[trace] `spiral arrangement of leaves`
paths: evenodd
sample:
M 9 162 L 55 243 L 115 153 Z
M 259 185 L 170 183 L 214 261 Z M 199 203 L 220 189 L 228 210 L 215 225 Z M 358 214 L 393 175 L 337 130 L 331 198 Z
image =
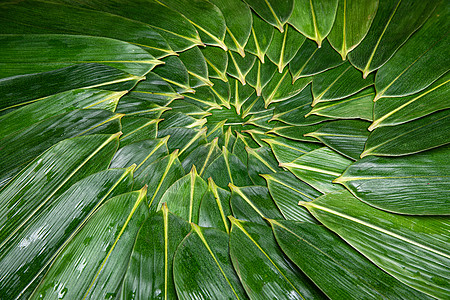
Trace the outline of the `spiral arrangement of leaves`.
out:
M 450 246 L 449 97 L 449 1 L 377 0 L 19 0 L 0 3 L 0 299 L 434 299 L 448 299 L 450 292 Z

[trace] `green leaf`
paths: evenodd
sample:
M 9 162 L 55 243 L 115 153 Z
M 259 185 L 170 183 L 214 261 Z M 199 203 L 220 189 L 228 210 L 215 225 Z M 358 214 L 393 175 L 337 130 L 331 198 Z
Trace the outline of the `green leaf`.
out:
M 283 73 L 276 73 L 269 82 L 263 90 L 262 93 L 265 103 L 266 108 L 272 103 L 282 101 L 294 96 L 301 92 L 313 79 L 309 77 L 302 78 L 294 82 L 292 77 L 287 68 L 286 68 Z
M 148 184 L 148 191 L 147 200 L 150 211 L 155 211 L 164 192 L 178 179 L 185 175 L 185 173 L 178 158 L 178 150 L 148 165 L 135 179 L 134 187 L 140 187 Z
M 0 190 L 0 210 L 2 214 L 0 221 L 0 247 L 13 237 L 39 209 L 48 205 L 53 196 L 61 194 L 77 181 L 96 172 L 106 169 L 117 147 L 119 134 L 112 135 L 94 135 L 72 138 L 60 142 L 45 152 L 33 161 Z M 24 181 L 29 184 L 24 186 Z
M 266 185 L 262 177 L 260 177 L 260 174 L 265 174 L 274 173 L 279 171 L 278 164 L 276 159 L 269 147 L 262 147 L 255 149 L 250 147 L 246 147 L 245 149 L 248 155 L 248 159 L 247 166 L 249 175 L 255 185 Z
M 2 172 L 0 175 L 0 186 L 4 185 L 15 176 L 18 172 L 39 155 L 57 143 L 65 139 L 87 134 L 99 133 L 108 134 L 118 133 L 120 130 L 119 116 L 109 111 L 88 109 L 90 110 L 76 110 L 47 119 L 35 124 L 33 124 L 19 132 L 15 132 L 1 139 L 0 142 L 2 146 L 0 157 L 0 168 Z M 4 127 L 11 127 L 6 122 Z M 17 120 L 10 121 L 21 122 Z
M 291 125 L 301 126 L 310 125 L 316 124 L 328 119 L 328 118 L 320 116 L 310 116 L 306 117 L 307 113 L 311 110 L 311 106 L 313 99 L 310 87 L 307 87 L 297 95 L 294 96 L 288 99 L 271 106 L 275 107 L 273 116 L 270 121 L 280 121 L 286 124 Z
M 325 297 L 296 266 L 287 259 L 276 243 L 275 239 L 271 230 L 268 226 L 238 220 L 230 216 L 232 226 L 230 237 L 230 255 L 235 269 L 248 295 L 252 299 L 325 299 Z
M 197 173 L 195 166 L 193 166 L 190 173 L 179 179 L 170 186 L 164 193 L 159 202 L 158 209 L 165 203 L 172 213 L 184 219 L 190 223 L 198 223 L 199 208 L 200 206 L 201 200 L 207 188 L 207 184 Z
M 211 0 L 210 2 L 217 6 L 224 16 L 226 24 L 226 33 L 225 42 L 229 50 L 232 50 L 239 53 L 241 56 L 245 56 L 244 48 L 251 34 L 252 22 L 252 17 L 251 10 L 245 2 L 238 0 Z
M 380 0 L 377 12 L 369 31 L 364 39 L 349 55 L 349 59 L 354 66 L 363 72 L 363 77 L 366 78 L 368 74 L 376 70 L 386 63 L 400 46 L 426 21 L 440 1 L 418 1 Z
M 231 211 L 229 199 L 230 197 L 230 192 L 219 187 L 218 187 L 210 176 L 208 179 L 208 188 L 205 193 L 202 199 L 199 212 L 199 218 L 198 222 L 199 226 L 206 227 L 212 227 L 223 231 L 229 234 L 230 228 L 229 222 L 227 216 L 231 215 Z
M 284 25 L 288 20 L 293 10 L 294 4 L 294 0 L 289 0 L 281 2 L 272 0 L 244 0 L 263 20 L 277 28 L 282 33 Z
M 341 187 L 331 182 L 336 178 L 340 176 L 345 169 L 350 165 L 351 161 L 348 159 L 326 147 L 322 147 L 301 156 L 289 163 L 281 163 L 280 166 L 286 168 L 298 178 L 323 193 L 328 193 L 342 189 Z
M 212 79 L 213 86 L 209 87 L 209 88 L 213 93 L 217 100 L 216 101 L 217 103 L 222 105 L 229 109 L 231 108 L 230 103 L 231 93 L 229 81 L 225 82 L 216 79 Z
M 87 5 L 83 0 L 58 0 L 58 2 L 63 2 L 71 6 L 79 6 L 106 12 L 141 22 L 150 26 L 163 36 L 174 51 L 179 52 L 190 48 L 196 45 L 203 45 L 198 33 L 194 26 L 183 16 L 171 8 L 153 0 L 144 0 L 137 2 L 130 3 L 129 1 L 119 0 L 98 0 L 94 2 L 90 1 Z
M 185 221 L 169 212 L 167 206 L 163 205 L 161 210 L 152 214 L 143 224 L 139 231 L 131 256 L 129 265 L 122 286 L 122 299 L 174 299 L 176 295 L 175 287 L 173 279 L 173 260 L 177 247 L 190 230 L 189 224 Z
M 116 39 L 131 43 L 139 46 L 157 58 L 161 58 L 166 56 L 175 54 L 165 39 L 154 29 L 146 24 L 108 13 L 80 8 L 75 9 L 69 6 L 30 0 L 17 3 L 10 3 L 3 5 L 0 14 L 0 18 L 3 19 L 2 33 L 12 34 L 33 33 L 55 33 L 76 34 L 105 37 Z
M 429 297 L 401 283 L 381 270 L 337 236 L 322 226 L 313 224 L 288 221 L 281 221 L 269 220 L 278 244 L 290 259 L 331 299 L 363 299 L 367 298 L 376 299 L 380 298 L 395 299 L 411 299 L 415 298 L 428 299 Z M 335 276 L 339 277 L 337 281 Z
M 228 51 L 229 58 L 228 60 L 229 62 L 227 70 L 228 75 L 237 79 L 244 85 L 246 84 L 246 79 L 245 81 L 246 76 L 252 68 L 255 62 L 256 58 L 254 55 L 248 54 L 244 57 L 238 55 L 232 51 Z
M 339 100 L 352 95 L 373 84 L 375 76 L 373 74 L 366 79 L 362 79 L 360 72 L 352 67 L 348 62 L 335 68 L 319 74 L 313 77 L 312 92 L 314 96 L 314 100 L 312 106 L 314 106 L 318 103 L 322 102 Z
M 182 299 L 247 299 L 246 294 L 233 268 L 228 252 L 229 237 L 226 233 L 212 228 L 202 228 L 195 224 L 191 224 L 192 229 L 189 235 L 182 241 L 175 254 L 173 275 L 178 297 Z
M 68 190 L 59 197 L 51 200 L 51 204 L 37 214 L 28 223 L 27 227 L 18 231 L 13 239 L 8 242 L 1 248 L 0 261 L 0 269 L 2 297 L 15 298 L 24 293 L 29 284 L 38 283 L 36 279 L 43 275 L 46 269 L 58 252 L 86 221 L 89 216 L 109 197 L 131 191 L 134 165 L 126 170 L 122 169 L 108 170 L 93 174 L 71 186 Z M 47 238 L 36 238 L 36 234 Z
M 162 119 L 153 119 L 142 117 L 137 117 L 131 116 L 129 117 L 125 116 L 122 120 L 122 128 L 123 134 L 120 139 L 120 147 L 121 147 L 140 141 L 148 139 L 155 139 L 157 136 L 157 132 L 158 124 Z
M 255 223 L 266 224 L 264 218 L 271 218 L 282 219 L 283 217 L 271 197 L 267 188 L 263 186 L 254 186 L 238 187 L 230 183 L 231 194 L 230 201 L 233 216 L 242 220 L 249 221 Z
M 212 85 L 208 77 L 208 69 L 206 61 L 202 53 L 197 46 L 187 50 L 183 52 L 179 53 L 179 58 L 185 66 L 188 72 L 190 79 L 190 86 L 194 87 L 198 87 L 204 85 Z
M 319 47 L 321 47 L 322 41 L 330 32 L 334 22 L 338 4 L 338 0 L 296 0 L 291 18 L 289 19 L 289 23 L 304 35 L 310 39 L 315 40 Z
M 109 167 L 112 168 L 124 168 L 132 166 L 133 164 L 137 165 L 134 171 L 135 176 L 139 175 L 141 171 L 147 167 L 150 164 L 158 159 L 168 155 L 167 143 L 168 137 L 165 138 L 157 139 L 145 140 L 130 144 L 126 146 L 120 148 L 115 154 L 113 158 Z
M 266 175 L 262 175 L 267 182 L 268 189 L 273 200 L 285 219 L 313 223 L 318 223 L 305 208 L 297 205 L 299 200 L 302 201 L 311 201 L 318 197 L 322 194 L 307 184 L 299 180 L 289 172 L 284 171 Z
M 187 174 L 194 165 L 199 169 L 199 175 L 201 176 L 207 168 L 221 153 L 221 152 L 218 146 L 218 139 L 216 138 L 209 143 L 199 146 L 194 150 L 182 161 L 182 165 Z
M 179 58 L 174 56 L 171 56 L 163 59 L 164 65 L 159 66 L 152 71 L 158 75 L 164 80 L 170 84 L 178 93 L 189 93 L 194 91 L 190 86 L 189 78 L 189 74 L 184 64 Z
M 120 291 L 120 285 L 127 269 L 135 238 L 141 225 L 149 213 L 145 204 L 146 188 L 139 191 L 124 194 L 114 197 L 101 206 L 97 212 L 93 214 L 87 223 L 80 231 L 67 245 L 58 256 L 48 272 L 30 298 L 35 299 L 46 297 L 66 297 L 79 299 L 84 297 L 95 298 L 113 297 L 118 295 Z
M 249 85 L 243 85 L 237 80 L 232 79 L 230 83 L 231 92 L 231 96 L 230 101 L 234 106 L 237 114 L 240 114 L 242 105 L 251 98 L 254 94 L 255 90 Z
M 8 114 L 0 116 L 0 121 L 2 125 L 0 128 L 0 139 L 10 134 L 23 130 L 36 123 L 50 118 L 65 112 L 73 111 L 79 109 L 93 108 L 96 109 L 104 109 L 114 111 L 119 99 L 127 92 L 118 92 L 96 89 L 76 89 L 56 94 L 48 97 L 42 98 L 30 104 L 15 110 Z
M 101 88 L 110 90 L 121 91 L 134 87 L 138 81 L 145 78 L 132 75 L 111 67 L 92 63 L 88 64 L 80 64 L 52 71 L 41 73 L 17 76 L 0 80 L 0 91 L 4 96 L 0 101 L 0 113 L 4 114 L 7 108 L 13 109 L 18 106 L 31 103 L 35 100 L 70 90 L 82 88 Z M 28 88 L 33 85 L 33 89 Z
M 0 35 L 0 49 L 3 54 L 1 66 L 0 78 L 34 73 L 51 71 L 79 63 L 100 63 L 111 66 L 118 69 L 136 76 L 142 76 L 149 72 L 157 65 L 162 63 L 140 47 L 116 40 L 100 37 L 68 35 L 52 34 L 48 34 L 18 35 Z M 16 55 L 18 52 L 24 54 L 19 57 Z M 100 47 L 103 51 L 97 51 Z
M 446 168 L 450 147 L 442 147 L 437 149 L 410 156 L 400 157 L 379 157 L 369 156 L 353 164 L 338 178 L 333 181 L 342 184 L 361 200 L 375 207 L 389 211 L 402 214 L 425 215 L 450 215 L 449 198 L 444 196 L 450 185 L 448 168 Z
M 272 134 L 272 133 L 284 138 L 289 139 L 296 141 L 309 142 L 318 142 L 317 139 L 310 137 L 304 135 L 308 133 L 316 130 L 324 124 L 320 123 L 312 125 L 299 126 L 289 125 L 279 122 L 274 127 L 274 128 L 266 132 L 268 134 Z
M 307 39 L 303 43 L 289 65 L 289 67 L 294 83 L 299 78 L 314 75 L 335 67 L 343 63 L 339 56 L 326 39 L 320 48 L 311 40 Z
M 267 56 L 278 68 L 279 73 L 282 73 L 284 68 L 294 57 L 297 53 L 305 39 L 305 37 L 295 30 L 288 25 L 286 25 L 283 33 L 276 31 L 275 32 L 269 47 L 267 51 Z
M 445 298 L 449 291 L 448 281 L 450 274 L 448 267 L 450 260 L 450 250 L 447 242 L 450 225 L 447 219 L 439 217 L 419 217 L 395 215 L 371 207 L 353 197 L 349 192 L 345 190 L 320 197 L 314 201 L 302 203 L 320 222 L 336 233 L 370 260 L 389 274 L 406 284 L 412 287 L 437 298 Z
M 227 148 L 223 147 L 222 154 L 218 157 L 209 165 L 204 174 L 202 178 L 206 179 L 207 178 L 212 177 L 218 186 L 225 189 L 227 188 L 229 183 L 234 184 L 238 186 L 244 186 L 251 185 L 252 182 L 248 174 L 246 166 L 242 162 L 237 156 L 229 152 Z
M 426 23 L 413 35 L 377 73 L 375 84 L 377 91 L 376 100 L 382 97 L 396 97 L 414 94 L 423 90 L 448 71 L 449 58 L 443 54 L 446 50 L 447 46 L 450 42 L 450 37 L 448 33 L 447 21 L 450 9 L 450 5 L 445 1 L 441 1 L 442 5 L 436 9 Z
M 219 79 L 226 82 L 228 80 L 226 76 L 226 72 L 228 64 L 228 57 L 227 52 L 220 48 L 216 47 L 204 47 L 200 49 L 204 57 L 207 64 L 208 69 L 209 77 Z
M 369 30 L 377 11 L 379 3 L 379 0 L 345 0 L 343 1 L 339 1 L 337 9 L 335 22 L 327 38 L 333 47 L 341 55 L 342 60 L 346 60 L 347 54 L 353 50 L 364 38 Z
M 372 130 L 379 127 L 396 125 L 405 123 L 419 118 L 440 110 L 450 108 L 449 97 L 449 88 L 450 74 L 446 74 L 426 89 L 417 94 L 396 98 L 382 98 L 377 100 L 374 106 L 374 121 L 368 130 Z
M 271 25 L 263 20 L 256 14 L 252 14 L 253 20 L 251 32 L 251 36 L 248 41 L 245 50 L 250 53 L 258 57 L 261 63 L 265 63 L 264 57 L 271 42 L 275 30 Z
M 306 134 L 306 136 L 310 136 L 316 138 L 328 147 L 345 156 L 354 160 L 358 160 L 362 152 L 363 152 L 365 143 L 369 135 L 369 131 L 367 129 L 369 123 L 361 120 L 339 120 L 335 121 L 327 122 L 316 131 Z
M 375 91 L 373 87 L 370 87 L 359 92 L 349 97 L 344 99 L 327 102 L 321 102 L 316 104 L 312 109 L 306 116 L 313 115 L 339 119 L 352 119 L 357 118 L 365 120 L 372 121 L 373 119 L 373 109 L 374 107 L 373 100 L 375 96 Z
M 188 19 L 197 29 L 200 35 L 202 41 L 206 44 L 223 48 L 226 52 L 227 47 L 224 43 L 226 28 L 225 19 L 220 9 L 212 3 L 206 1 L 174 0 L 161 0 L 159 2 L 177 11 Z M 172 27 L 174 24 L 172 20 Z
M 255 89 L 257 96 L 261 96 L 262 92 L 264 88 L 270 81 L 275 74 L 277 67 L 269 61 L 270 62 L 263 63 L 259 60 L 255 62 L 252 68 L 249 72 L 246 77 L 246 81 L 249 85 Z
M 442 129 L 447 128 L 450 124 L 450 117 L 448 109 L 430 115 L 417 120 L 411 121 L 400 125 L 378 128 L 371 133 L 366 143 L 364 151 L 361 155 L 362 158 L 369 155 L 390 156 L 398 156 L 411 154 L 423 151 L 444 145 L 450 142 L 450 132 Z
M 301 142 L 281 137 L 275 137 L 277 138 L 264 139 L 263 141 L 270 145 L 272 151 L 276 158 L 279 163 L 287 163 L 291 162 L 296 159 L 300 156 L 321 147 L 318 144 Z

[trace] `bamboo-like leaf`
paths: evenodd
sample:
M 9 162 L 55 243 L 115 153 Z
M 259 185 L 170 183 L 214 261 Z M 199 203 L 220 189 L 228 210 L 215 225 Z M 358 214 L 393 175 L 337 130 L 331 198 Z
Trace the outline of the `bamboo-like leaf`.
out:
M 254 94 L 255 90 L 249 85 L 243 85 L 237 80 L 231 80 L 230 85 L 231 91 L 231 95 L 230 102 L 234 105 L 237 114 L 240 114 L 242 105 Z
M 203 1 L 177 0 L 159 0 L 159 2 L 177 11 L 186 17 L 197 29 L 202 41 L 206 44 L 221 47 L 226 51 L 227 47 L 224 43 L 226 28 L 225 19 L 220 9 L 210 2 Z
M 119 134 L 112 135 L 94 135 L 72 138 L 60 142 L 45 152 L 33 161 L 24 169 L 0 191 L 0 209 L 2 216 L 0 220 L 0 247 L 13 237 L 39 209 L 50 204 L 49 200 L 55 195 L 59 195 L 69 188 L 71 184 L 93 173 L 106 169 L 117 147 Z M 27 188 L 23 187 L 24 182 L 28 183 Z
M 252 17 L 251 10 L 245 2 L 238 0 L 211 0 L 210 2 L 217 6 L 224 16 L 226 23 L 226 32 L 225 42 L 228 48 L 229 49 L 239 53 L 241 56 L 245 56 L 244 48 L 251 34 L 252 22 Z
M 161 210 L 151 215 L 143 224 L 139 231 L 131 256 L 129 265 L 122 286 L 122 299 L 172 299 L 176 297 L 176 292 L 173 277 L 173 260 L 177 247 L 190 230 L 189 224 L 185 221 L 169 212 L 167 206 L 163 205 Z
M 58 2 L 63 2 L 71 6 L 76 6 L 103 11 L 141 22 L 149 25 L 163 36 L 167 41 L 174 51 L 179 52 L 190 48 L 196 45 L 203 45 L 198 33 L 194 26 L 182 15 L 171 8 L 161 4 L 162 3 L 152 0 L 144 0 L 132 2 L 121 0 L 98 0 L 94 2 L 90 1 L 87 5 L 85 1 L 79 0 L 58 0 Z
M 249 175 L 255 185 L 265 185 L 264 179 L 259 174 L 270 174 L 279 171 L 278 164 L 276 159 L 269 147 L 261 147 L 257 149 L 246 147 L 245 149 L 248 155 L 248 159 L 247 166 Z
M 318 142 L 317 139 L 310 137 L 304 135 L 311 132 L 312 132 L 324 125 L 321 123 L 310 125 L 301 126 L 289 125 L 280 122 L 274 126 L 274 128 L 266 132 L 268 134 L 272 134 L 272 133 L 284 138 L 289 139 L 296 141 L 309 142 Z
M 450 108 L 449 95 L 449 88 L 450 74 L 448 73 L 435 82 L 428 88 L 416 94 L 408 96 L 396 98 L 384 98 L 378 99 L 374 106 L 374 121 L 368 130 L 372 130 L 379 127 L 396 125 L 405 123 L 419 118 L 440 110 Z
M 207 63 L 202 53 L 197 46 L 187 50 L 183 52 L 179 53 L 179 57 L 185 66 L 188 72 L 190 80 L 190 86 L 194 88 L 204 85 L 212 85 L 209 79 Z
M 321 46 L 322 42 L 327 36 L 332 29 L 335 18 L 338 4 L 338 0 L 296 0 L 291 18 L 289 19 L 289 23 L 304 35 L 310 39 L 315 40 L 319 48 Z
M 209 77 L 219 79 L 226 82 L 228 80 L 226 76 L 226 72 L 228 64 L 228 57 L 227 52 L 220 48 L 216 47 L 205 47 L 200 49 L 204 57 L 207 64 L 208 68 Z
M 172 213 L 184 219 L 190 223 L 198 223 L 198 217 L 201 200 L 207 188 L 207 184 L 198 174 L 194 165 L 189 173 L 175 182 L 167 189 L 161 198 L 158 206 L 158 210 L 165 203 Z
M 380 0 L 377 12 L 369 31 L 364 39 L 349 55 L 349 59 L 354 66 L 363 72 L 364 78 L 387 62 L 399 47 L 426 21 L 440 1 L 424 2 L 419 2 L 411 0 L 407 1 L 391 0 Z
M 294 83 L 299 78 L 314 75 L 335 67 L 343 63 L 339 56 L 326 39 L 320 48 L 311 40 L 307 39 L 303 43 L 301 47 L 290 63 L 289 67 Z
M 225 82 L 216 79 L 212 79 L 213 86 L 209 87 L 210 89 L 213 93 L 217 100 L 216 101 L 217 103 L 222 105 L 229 109 L 231 108 L 230 103 L 231 93 L 229 81 Z
M 191 224 L 192 229 L 189 235 L 182 241 L 175 254 L 173 275 L 178 297 L 182 299 L 247 299 L 246 294 L 234 270 L 228 253 L 229 238 L 227 234 L 216 229 L 208 228 L 202 228 L 195 224 Z M 192 273 L 197 274 L 195 280 L 192 279 Z
M 100 37 L 50 34 L 18 35 L 0 35 L 0 49 L 2 56 L 0 78 L 42 72 L 50 71 L 73 65 L 77 63 L 100 63 L 111 66 L 128 73 L 138 76 L 142 76 L 149 72 L 157 65 L 162 63 L 140 47 L 116 40 Z M 23 53 L 20 57 L 16 55 L 18 52 Z M 99 48 L 108 50 L 98 51 Z
M 133 143 L 119 149 L 115 154 L 110 164 L 110 168 L 124 168 L 132 166 L 133 164 L 137 165 L 134 171 L 135 176 L 139 175 L 141 171 L 154 161 L 168 155 L 167 142 L 168 138 L 158 139 L 144 140 L 139 142 Z
M 270 145 L 272 151 L 276 158 L 279 163 L 288 163 L 293 161 L 302 155 L 321 147 L 318 144 L 301 142 L 281 137 L 275 137 L 277 138 L 264 139 L 263 141 Z
M 446 51 L 446 47 L 450 42 L 450 38 L 448 30 L 447 21 L 450 11 L 450 5 L 445 1 L 441 1 L 442 5 L 436 9 L 428 20 L 397 52 L 377 73 L 375 84 L 377 91 L 376 100 L 382 97 L 396 97 L 414 94 L 423 90 L 448 71 L 448 66 L 450 62 L 448 57 L 441 54 Z
M 2 26 L 2 33 L 55 33 L 78 34 L 111 38 L 131 43 L 139 46 L 157 58 L 161 58 L 166 56 L 175 54 L 165 39 L 154 29 L 146 24 L 108 13 L 80 8 L 75 9 L 69 6 L 30 0 L 18 3 L 2 5 L 0 14 L 0 18 L 5 21 Z
M 362 78 L 360 73 L 349 64 L 351 63 L 345 63 L 338 67 L 314 76 L 313 80 L 312 91 L 314 96 L 313 107 L 318 103 L 322 102 L 338 100 L 345 98 L 352 95 L 373 84 L 374 80 L 374 76 L 373 74 L 366 79 Z
M 0 261 L 0 275 L 2 279 L 0 285 L 2 297 L 13 299 L 22 295 L 27 287 L 35 285 L 36 281 L 44 272 L 58 252 L 85 222 L 92 212 L 109 197 L 131 191 L 134 165 L 126 170 L 122 169 L 108 170 L 93 174 L 75 184 L 59 197 L 51 200 L 51 204 L 37 214 L 28 222 L 27 226 L 16 233 L 13 239 L 8 242 L 1 248 Z M 35 238 L 38 235 L 47 238 Z
M 198 168 L 200 177 L 207 168 L 221 153 L 221 152 L 218 146 L 218 138 L 214 138 L 210 143 L 202 145 L 198 147 L 194 150 L 182 161 L 182 165 L 187 174 L 194 165 Z
M 447 219 L 439 217 L 417 217 L 392 214 L 373 208 L 354 198 L 349 192 L 345 190 L 320 197 L 314 201 L 302 203 L 320 222 L 336 233 L 370 260 L 389 274 L 406 284 L 412 287 L 437 298 L 445 298 L 449 291 L 448 281 L 450 274 L 448 266 L 450 262 L 450 250 L 447 242 L 450 225 Z
M 67 245 L 58 256 L 50 269 L 30 298 L 35 299 L 46 297 L 57 297 L 66 296 L 70 298 L 101 298 L 118 295 L 120 291 L 120 285 L 126 272 L 134 241 L 141 225 L 149 213 L 145 203 L 146 187 L 139 191 L 119 195 L 109 200 L 99 208 L 80 231 Z
M 328 122 L 317 130 L 313 132 L 306 134 L 306 136 L 310 136 L 316 138 L 330 148 L 345 156 L 354 160 L 358 160 L 362 152 L 363 152 L 365 143 L 369 135 L 369 131 L 367 129 L 369 123 L 361 120 L 340 120 L 336 121 Z
M 273 174 L 268 174 L 262 175 L 267 182 L 268 189 L 272 198 L 285 219 L 313 223 L 318 223 L 305 208 L 297 205 L 299 201 L 311 201 L 318 197 L 322 194 L 307 184 L 299 180 L 289 172 L 278 172 Z
M 278 243 L 286 255 L 331 299 L 343 298 L 348 299 L 378 298 L 397 299 L 411 299 L 419 297 L 424 300 L 432 298 L 410 287 L 403 284 L 387 274 L 374 265 L 363 256 L 337 236 L 322 226 L 306 223 L 269 220 Z M 334 274 L 330 276 L 324 274 Z M 338 281 L 335 276 L 339 277 Z
M 312 109 L 306 116 L 307 117 L 310 115 L 315 115 L 339 119 L 350 119 L 357 118 L 365 120 L 372 121 L 373 119 L 373 109 L 374 107 L 373 100 L 375 96 L 375 91 L 373 87 L 370 87 L 359 92 L 347 98 L 341 100 L 337 100 L 329 102 L 321 102 L 315 105 Z
M 151 139 L 156 139 L 158 132 L 158 124 L 162 119 L 151 119 L 143 117 L 137 117 L 131 116 L 122 118 L 122 126 L 123 134 L 120 139 L 120 147 L 144 140 Z
M 227 148 L 223 147 L 222 154 L 211 163 L 206 170 L 202 178 L 206 179 L 207 178 L 212 177 L 218 186 L 222 188 L 226 189 L 229 183 L 232 183 L 238 186 L 244 186 L 251 185 L 252 183 L 247 171 L 246 167 L 237 156 L 229 152 Z
M 366 0 L 362 1 L 358 0 L 342 0 L 344 1 L 339 1 L 334 24 L 327 38 L 333 47 L 341 55 L 342 60 L 346 60 L 347 54 L 353 50 L 364 38 L 369 30 L 377 11 L 379 3 L 379 0 Z
M 267 56 L 278 68 L 279 73 L 282 73 L 284 68 L 294 57 L 297 53 L 305 39 L 306 38 L 297 31 L 288 25 L 286 25 L 283 33 L 275 31 L 270 45 L 267 51 Z
M 277 28 L 281 32 L 283 32 L 283 28 L 285 23 L 287 22 L 291 15 L 293 10 L 294 4 L 294 0 L 289 0 L 281 2 L 273 0 L 245 0 L 246 3 L 263 19 L 268 23 L 272 25 Z
M 276 73 L 270 81 L 263 90 L 262 94 L 265 102 L 265 106 L 268 107 L 272 103 L 282 101 L 289 98 L 294 96 L 301 92 L 313 79 L 310 77 L 301 78 L 293 83 L 293 79 L 287 68 L 286 68 L 283 73 Z
M 328 118 L 320 116 L 311 116 L 305 117 L 312 107 L 311 106 L 313 99 L 310 87 L 307 87 L 297 95 L 294 96 L 288 99 L 271 106 L 275 107 L 273 116 L 271 121 L 280 121 L 286 124 L 300 126 L 311 125 L 316 124 L 328 119 Z
M 6 136 L 22 130 L 36 123 L 55 116 L 64 112 L 74 111 L 72 110 L 89 108 L 98 109 L 104 109 L 114 111 L 120 98 L 127 92 L 118 92 L 96 89 L 76 89 L 56 94 L 48 97 L 42 98 L 30 104 L 15 110 L 8 114 L 0 116 L 0 121 L 2 125 L 0 128 L 0 139 Z
M 212 108 L 220 109 L 223 107 L 216 101 L 218 100 L 220 101 L 215 95 L 214 93 L 209 86 L 204 86 L 197 88 L 195 94 L 185 94 L 184 96 L 184 100 L 188 102 L 196 105 L 206 110 Z
M 246 79 L 245 81 L 246 76 L 252 68 L 255 62 L 256 58 L 254 55 L 248 54 L 244 57 L 238 55 L 232 51 L 228 51 L 229 58 L 228 60 L 229 62 L 227 70 L 227 74 L 237 79 L 244 85 L 246 84 Z
M 251 35 L 247 43 L 245 50 L 250 53 L 258 57 L 261 63 L 264 63 L 265 61 L 264 57 L 271 42 L 275 30 L 270 24 L 261 19 L 258 15 L 252 13 L 253 20 L 251 32 Z
M 23 129 L 22 131 L 13 133 L 1 139 L 0 140 L 2 147 L 0 155 L 0 168 L 2 171 L 0 175 L 0 186 L 4 186 L 11 179 L 30 162 L 45 151 L 57 143 L 65 139 L 87 134 L 101 133 L 106 134 L 112 134 L 120 131 L 120 125 L 118 116 L 109 111 L 101 110 L 76 110 L 47 119 Z M 8 127 L 8 123 L 4 123 L 5 127 Z
M 105 65 L 91 63 L 89 64 L 81 64 L 43 73 L 32 74 L 2 79 L 0 82 L 0 92 L 4 95 L 0 101 L 0 113 L 4 114 L 6 109 L 13 109 L 17 107 L 51 95 L 75 89 L 84 88 L 99 88 L 118 91 L 123 91 L 135 87 L 136 83 L 144 78 L 140 76 L 135 76 Z M 34 89 L 27 89 L 33 84 Z
M 350 165 L 351 161 L 348 159 L 326 147 L 324 147 L 312 151 L 299 157 L 295 160 L 289 163 L 283 163 L 279 166 L 286 168 L 298 178 L 307 183 L 322 193 L 328 193 L 342 189 L 341 187 L 332 183 L 333 180 L 341 175 L 346 168 Z
M 199 216 L 198 225 L 205 227 L 212 227 L 223 231 L 229 233 L 230 229 L 230 225 L 227 216 L 231 215 L 231 211 L 229 199 L 230 197 L 230 192 L 219 187 L 215 183 L 211 177 L 208 180 L 208 188 L 203 197 L 201 203 L 199 212 Z
M 261 96 L 262 92 L 264 88 L 270 81 L 275 74 L 277 67 L 269 61 L 265 63 L 261 63 L 258 59 L 255 63 L 252 68 L 249 72 L 246 77 L 246 81 L 249 85 L 255 89 L 257 96 Z
M 159 66 L 152 71 L 158 75 L 164 80 L 170 84 L 178 93 L 189 93 L 194 91 L 190 85 L 189 79 L 189 75 L 188 71 L 183 63 L 179 58 L 174 56 L 171 56 L 163 59 L 164 65 Z
M 130 97 L 149 102 L 149 104 L 156 104 L 162 106 L 167 106 L 175 99 L 182 98 L 169 83 L 164 80 L 168 79 L 164 79 L 152 71 L 151 73 L 146 74 L 145 79 L 137 84 L 135 88 L 128 93 L 125 97 Z M 117 110 L 121 109 L 130 116 L 134 111 L 130 108 L 126 110 L 123 106 L 127 104 L 122 104 L 122 100 L 118 105 Z M 165 66 L 169 67 L 170 63 L 166 62 Z M 138 111 L 140 110 L 137 108 L 135 109 Z
M 230 237 L 230 255 L 235 269 L 248 295 L 252 299 L 325 299 L 325 297 L 296 266 L 291 263 L 284 255 L 277 245 L 269 226 L 256 224 L 250 222 L 240 221 L 234 218 L 230 217 L 232 225 Z
M 446 168 L 450 147 L 442 147 L 437 149 L 410 156 L 400 157 L 379 157 L 369 156 L 353 164 L 338 178 L 334 182 L 342 184 L 361 200 L 375 207 L 389 211 L 402 214 L 425 215 L 446 215 L 450 214 L 448 197 L 444 196 L 450 185 L 448 168 Z M 403 188 L 408 185 L 408 189 Z
M 265 220 L 262 218 L 273 218 L 280 219 L 284 218 L 271 198 L 271 197 L 267 188 L 263 186 L 254 186 L 238 187 L 230 183 L 231 194 L 230 201 L 233 216 L 242 220 L 249 221 L 255 223 L 265 224 Z
M 254 148 L 258 147 L 258 144 L 250 138 L 238 132 L 236 132 L 236 139 L 234 145 L 233 143 L 232 153 L 238 157 L 244 165 L 247 165 L 248 159 L 247 153 L 245 149 L 247 148 L 245 147 L 250 147 Z
M 382 127 L 375 130 L 370 134 L 361 157 L 370 155 L 391 156 L 397 156 L 406 155 L 423 151 L 444 145 L 450 142 L 450 132 L 447 130 L 441 130 L 450 126 L 450 117 L 448 109 L 430 115 L 417 120 L 412 121 L 396 126 Z
M 148 190 L 147 201 L 151 211 L 155 211 L 164 192 L 177 180 L 185 175 L 185 173 L 178 158 L 178 151 L 176 151 L 158 160 L 147 166 L 135 179 L 135 187 L 148 185 Z

